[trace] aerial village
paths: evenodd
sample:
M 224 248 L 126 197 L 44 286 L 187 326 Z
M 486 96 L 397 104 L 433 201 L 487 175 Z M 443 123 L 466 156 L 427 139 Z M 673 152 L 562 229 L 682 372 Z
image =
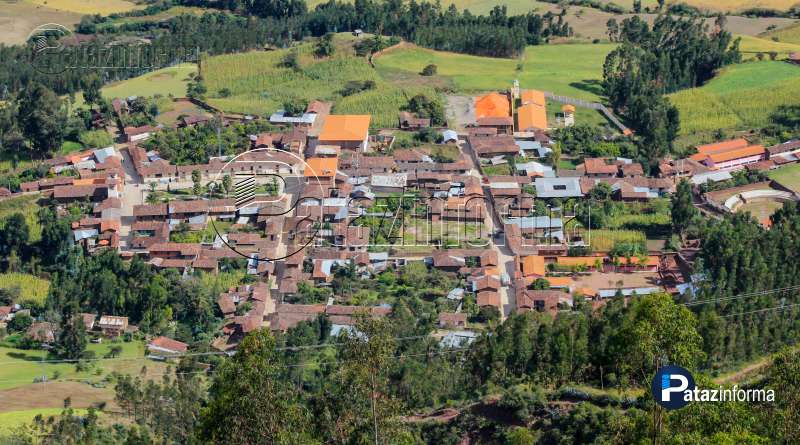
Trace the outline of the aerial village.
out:
M 370 115 L 331 114 L 332 103 L 313 101 L 299 117 L 276 112 L 268 119 L 279 131 L 249 135 L 250 147 L 241 147 L 240 155 L 217 157 L 202 165 L 173 165 L 142 144 L 162 128 L 149 126 L 120 128 L 120 142 L 110 147 L 48 159 L 52 177 L 22 184 L 20 194 L 39 192 L 65 205 L 84 204 L 87 214 L 72 225 L 74 240 L 89 254 L 107 249 L 117 250 L 124 259 L 142 258 L 155 267 L 215 274 L 234 261 L 244 261 L 252 283 L 223 290 L 216 303 L 226 322 L 211 346 L 220 351 L 232 351 L 247 332 L 262 328 L 283 331 L 327 313 L 333 333 L 353 327 L 357 315 L 384 317 L 393 310 L 390 304 L 359 305 L 337 294 L 321 303 L 305 304 L 296 296 L 307 289 L 329 287 L 338 270 L 351 269 L 359 279 L 367 280 L 415 261 L 454 277 L 459 284 L 448 291 L 449 310 L 437 314 L 441 341 L 470 341 L 482 328 L 488 313 L 501 320 L 516 311 L 569 312 L 576 298 L 586 298 L 595 309 L 618 294 L 628 298 L 665 291 L 675 294 L 692 293 L 697 245 L 690 240 L 672 248 L 647 242 L 646 251 L 622 253 L 596 245 L 591 228 L 579 223 L 577 208 L 593 199 L 597 187 L 610 191 L 609 200 L 640 204 L 670 196 L 684 177 L 695 187 L 695 205 L 712 218 L 761 199 L 797 200 L 797 193 L 772 181 L 704 192 L 706 185 L 730 180 L 737 170 L 765 171 L 800 160 L 800 140 L 766 148 L 738 138 L 695 147 L 698 152 L 684 159 L 662 159 L 656 175 L 648 175 L 642 165 L 625 158 L 582 158 L 569 169 L 553 161 L 552 130 L 576 125 L 576 104 L 562 103 L 548 115 L 549 93 L 514 87 L 472 98 L 466 121 L 432 129 L 430 120 L 405 112 L 399 114 L 396 128 L 372 128 Z M 107 314 L 82 314 L 87 328 L 111 337 L 137 329 L 126 318 Z M 152 354 L 185 353 L 187 344 L 161 336 L 148 343 Z M 435 134 L 435 142 L 422 147 L 402 148 L 398 136 L 419 131 Z M 53 335 L 52 328 L 37 322 L 30 331 L 44 343 Z M 211 116 L 185 116 L 175 125 L 187 127 L 211 121 Z M 113 102 L 118 117 L 128 111 L 124 98 Z M 191 193 L 197 182 L 210 185 L 206 194 Z M 15 307 L 0 308 L 0 317 L 11 317 Z M 631 131 L 609 116 L 623 134 Z M 223 117 L 222 123 L 253 117 Z M 78 174 L 59 175 L 68 169 Z

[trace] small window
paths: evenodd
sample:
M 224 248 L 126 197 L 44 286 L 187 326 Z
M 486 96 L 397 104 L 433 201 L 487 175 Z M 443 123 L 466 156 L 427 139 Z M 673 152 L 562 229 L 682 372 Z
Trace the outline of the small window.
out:
M 563 184 L 556 184 L 558 185 L 554 185 L 553 188 L 555 190 L 566 190 L 567 188 L 567 186 Z

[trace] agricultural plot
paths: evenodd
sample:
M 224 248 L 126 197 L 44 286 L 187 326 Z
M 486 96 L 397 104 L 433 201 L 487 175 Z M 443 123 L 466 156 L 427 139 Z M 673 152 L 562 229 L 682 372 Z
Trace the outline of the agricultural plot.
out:
M 612 250 L 617 243 L 624 243 L 639 244 L 644 245 L 646 242 L 646 237 L 644 233 L 640 231 L 628 230 L 617 230 L 595 229 L 590 231 L 583 231 L 583 238 L 587 243 L 593 252 L 608 252 Z
M 800 24 L 794 24 L 796 25 L 789 26 L 765 33 L 760 36 L 766 39 L 770 39 L 775 38 L 780 42 L 791 43 L 795 44 L 800 45 Z
M 102 93 L 104 97 L 109 99 L 117 97 L 122 98 L 132 96 L 152 96 L 157 95 L 179 97 L 185 97 L 187 84 L 189 80 L 189 75 L 197 71 L 196 65 L 188 63 L 178 65 L 157 70 L 141 76 L 126 80 L 110 84 L 102 89 Z
M 44 374 L 49 381 L 83 380 L 81 379 L 100 380 L 105 373 L 116 371 L 122 373 L 136 374 L 144 365 L 155 370 L 163 370 L 167 365 L 150 361 L 145 358 L 145 347 L 143 342 L 115 343 L 91 344 L 87 345 L 87 350 L 94 352 L 96 357 L 101 358 L 105 357 L 112 346 L 117 345 L 121 346 L 122 350 L 119 356 L 109 360 L 95 362 L 91 368 L 83 371 L 78 371 L 74 363 L 42 363 L 42 360 L 56 359 L 49 355 L 48 351 L 40 350 L 23 350 L 6 347 L 0 347 L 0 359 L 4 364 L 0 369 L 0 390 L 19 387 L 34 383 L 35 379 L 40 380 Z M 62 400 L 57 398 L 53 401 L 58 404 Z
M 374 60 L 379 72 L 404 71 L 418 74 L 428 63 L 437 65 L 439 76 L 451 78 L 456 88 L 464 92 L 477 92 L 510 88 L 514 79 L 518 79 L 522 88 L 533 88 L 598 102 L 602 93 L 600 83 L 602 76 L 602 66 L 606 56 L 616 46 L 612 44 L 570 44 L 529 46 L 520 60 L 481 57 L 454 53 L 435 51 L 412 46 L 390 51 Z
M 785 166 L 769 172 L 768 177 L 795 192 L 800 194 L 800 164 L 790 164 L 792 165 Z
M 38 212 L 40 208 L 38 201 L 40 197 L 37 193 L 36 195 L 24 195 L 0 201 L 0 220 L 15 213 L 22 213 L 28 226 L 31 241 L 38 241 L 41 235 L 41 227 L 38 218 Z
M 144 7 L 133 2 L 125 0 L 104 0 L 100 1 L 96 0 L 25 0 L 28 2 L 36 5 L 45 6 L 49 8 L 75 13 L 83 15 L 92 14 L 109 15 L 115 13 L 127 12 L 136 9 L 140 9 Z
M 80 20 L 82 14 L 74 12 L 53 9 L 37 4 L 23 0 L 3 0 L 0 5 L 0 44 L 22 44 L 36 27 L 48 23 L 58 23 L 68 27 L 77 24 Z
M 42 408 L 35 409 L 0 412 L 0 435 L 12 433 L 16 428 L 32 422 L 37 415 L 41 415 L 45 419 L 52 417 L 59 417 L 64 408 Z M 74 409 L 75 415 L 81 415 L 86 413 L 87 409 Z
M 203 73 L 208 91 L 208 103 L 228 112 L 268 115 L 280 109 L 285 102 L 300 99 L 308 101 L 316 99 L 334 101 L 333 112 L 339 114 L 372 114 L 372 127 L 395 127 L 399 109 L 407 103 L 409 98 L 417 94 L 437 96 L 433 89 L 424 85 L 410 86 L 400 86 L 384 79 L 366 63 L 364 58 L 351 55 L 341 49 L 331 58 L 317 59 L 313 54 L 313 45 L 307 44 L 295 48 L 299 55 L 299 70 L 281 66 L 281 62 L 291 50 L 260 52 L 216 56 L 203 61 Z M 345 97 L 340 93 L 350 81 L 371 81 L 375 83 L 374 87 Z M 227 97 L 221 92 L 226 89 L 231 93 Z
M 772 61 L 739 64 L 726 68 L 714 79 L 702 87 L 681 91 L 668 96 L 680 111 L 682 135 L 705 131 L 713 131 L 719 129 L 749 129 L 764 126 L 769 122 L 769 116 L 780 106 L 797 104 L 800 100 L 800 68 L 783 62 Z
M 785 58 L 789 53 L 793 52 L 800 51 L 800 44 L 788 42 L 774 41 L 768 38 L 764 38 L 742 35 L 735 36 L 741 38 L 740 49 L 744 60 L 755 58 L 758 53 L 762 53 L 766 59 L 771 52 L 777 53 L 778 58 Z
M 11 273 L 0 274 L 0 289 L 19 289 L 19 300 L 14 303 L 25 302 L 33 302 L 39 304 L 43 303 L 49 291 L 50 282 L 45 279 L 39 278 L 33 275 L 22 273 L 13 272 Z

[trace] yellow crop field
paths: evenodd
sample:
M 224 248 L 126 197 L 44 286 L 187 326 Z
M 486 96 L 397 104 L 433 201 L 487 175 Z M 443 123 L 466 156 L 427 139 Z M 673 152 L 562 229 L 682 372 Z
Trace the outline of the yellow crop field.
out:
M 97 14 L 106 15 L 130 11 L 136 9 L 140 9 L 144 6 L 125 0 L 27 0 L 28 2 L 54 9 L 83 14 Z
M 0 289 L 20 288 L 20 302 L 30 301 L 38 303 L 42 303 L 46 297 L 49 291 L 50 281 L 28 274 L 20 273 L 6 273 L 0 275 Z

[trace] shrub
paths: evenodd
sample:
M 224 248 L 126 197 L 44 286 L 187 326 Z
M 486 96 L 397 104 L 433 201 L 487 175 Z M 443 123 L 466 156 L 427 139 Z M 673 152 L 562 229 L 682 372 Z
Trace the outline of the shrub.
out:
M 424 76 L 431 76 L 437 74 L 437 66 L 434 64 L 428 64 L 428 65 L 424 67 L 421 73 Z

